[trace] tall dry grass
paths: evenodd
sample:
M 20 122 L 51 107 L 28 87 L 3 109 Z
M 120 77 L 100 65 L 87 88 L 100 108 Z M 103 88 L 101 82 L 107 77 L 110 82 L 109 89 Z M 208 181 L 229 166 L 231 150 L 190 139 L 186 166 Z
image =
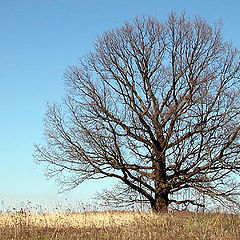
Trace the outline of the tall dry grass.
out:
M 153 239 L 176 240 L 198 239 L 201 240 L 205 239 L 220 240 L 240 240 L 240 216 L 228 214 L 204 214 L 185 212 L 179 212 L 164 214 L 160 214 L 117 211 L 104 211 L 102 212 L 70 213 L 66 214 L 62 213 L 46 214 L 10 213 L 0 215 L 0 240 L 38 239 L 47 240 L 54 239 L 63 240 L 108 239 L 149 240 Z

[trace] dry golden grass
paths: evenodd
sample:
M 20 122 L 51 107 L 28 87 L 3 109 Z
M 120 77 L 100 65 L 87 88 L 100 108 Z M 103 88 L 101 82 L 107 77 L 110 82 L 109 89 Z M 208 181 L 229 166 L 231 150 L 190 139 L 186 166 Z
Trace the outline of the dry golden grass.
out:
M 113 212 L 107 211 L 105 212 L 94 212 L 66 214 L 61 213 L 45 214 L 41 215 L 33 214 L 12 214 L 0 215 L 0 227 L 9 226 L 7 227 L 12 227 L 15 225 L 19 225 L 24 224 L 42 228 L 65 228 L 70 226 L 74 228 L 83 227 L 87 227 L 94 226 L 98 228 L 111 226 L 113 223 L 117 226 L 129 224 L 144 214 L 137 213 L 125 212 Z
M 29 215 L 24 213 L 18 214 L 4 214 L 0 215 L 0 240 L 27 239 L 31 240 L 36 239 L 48 240 L 53 239 L 65 240 L 100 239 L 117 239 L 148 240 L 155 239 L 174 240 L 197 239 L 201 240 L 205 239 L 220 240 L 240 240 L 240 216 L 227 214 L 201 214 L 185 212 L 178 212 L 166 214 L 140 213 L 134 212 L 107 211 L 103 212 L 95 212 L 64 214 L 59 214 Z

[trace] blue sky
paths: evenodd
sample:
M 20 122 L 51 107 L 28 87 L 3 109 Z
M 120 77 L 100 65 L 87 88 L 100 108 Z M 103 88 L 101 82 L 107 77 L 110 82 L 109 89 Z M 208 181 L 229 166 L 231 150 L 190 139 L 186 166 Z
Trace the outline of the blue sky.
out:
M 34 164 L 32 156 L 33 150 L 33 143 L 38 143 L 42 141 L 43 133 L 43 120 L 47 102 L 60 101 L 64 95 L 63 74 L 68 65 L 77 64 L 78 59 L 90 50 L 97 35 L 120 26 L 138 15 L 150 15 L 160 19 L 166 19 L 170 11 L 180 12 L 185 11 L 188 17 L 199 15 L 207 19 L 210 24 L 222 19 L 224 25 L 223 30 L 225 40 L 231 40 L 236 47 L 240 48 L 240 0 L 234 0 L 107 0 L 9 0 L 0 0 L 0 129 L 0 200 L 9 203 L 17 203 L 23 201 L 58 201 L 64 198 L 75 200 L 85 200 L 91 197 L 95 191 L 107 187 L 108 181 L 96 182 L 86 182 L 71 192 L 62 194 L 57 194 L 59 188 L 53 179 L 47 181 L 44 175 L 44 166 Z

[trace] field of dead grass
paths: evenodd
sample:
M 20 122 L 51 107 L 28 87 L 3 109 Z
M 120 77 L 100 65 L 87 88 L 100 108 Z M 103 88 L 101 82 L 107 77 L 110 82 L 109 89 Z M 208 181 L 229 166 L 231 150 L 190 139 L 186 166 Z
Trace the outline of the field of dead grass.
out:
M 24 239 L 33 240 L 37 239 L 48 240 L 52 239 L 65 240 L 111 239 L 146 240 L 156 239 L 173 240 L 202 239 L 223 240 L 240 240 L 240 216 L 227 214 L 201 214 L 186 212 L 179 212 L 164 214 L 143 213 L 135 212 L 113 211 L 105 211 L 101 212 L 95 212 L 60 214 L 32 214 L 22 213 L 0 214 L 0 240 L 17 240 Z

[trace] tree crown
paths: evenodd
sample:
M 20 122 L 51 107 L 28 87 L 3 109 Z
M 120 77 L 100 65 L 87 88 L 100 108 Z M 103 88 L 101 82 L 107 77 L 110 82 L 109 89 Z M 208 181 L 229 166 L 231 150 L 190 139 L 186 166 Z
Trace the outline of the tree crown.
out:
M 38 161 L 49 162 L 49 174 L 61 176 L 61 181 L 74 187 L 78 186 L 83 180 L 110 177 L 118 179 L 123 184 L 110 191 L 105 191 L 104 196 L 118 202 L 127 197 L 130 204 L 139 201 L 148 201 L 154 210 L 166 209 L 170 204 L 203 206 L 202 196 L 220 201 L 222 203 L 230 202 L 238 204 L 239 182 L 238 178 L 240 166 L 239 155 L 240 106 L 239 81 L 240 71 L 239 50 L 222 40 L 221 27 L 218 23 L 212 27 L 199 17 L 192 20 L 187 19 L 184 14 L 178 16 L 172 13 L 166 22 L 161 22 L 151 17 L 136 18 L 132 23 L 126 23 L 123 27 L 105 33 L 96 40 L 94 51 L 82 58 L 78 66 L 70 66 L 64 75 L 67 88 L 67 95 L 62 105 L 49 105 L 45 121 L 46 146 L 37 145 L 35 157 Z M 178 195 L 187 189 L 191 193 L 184 199 Z

